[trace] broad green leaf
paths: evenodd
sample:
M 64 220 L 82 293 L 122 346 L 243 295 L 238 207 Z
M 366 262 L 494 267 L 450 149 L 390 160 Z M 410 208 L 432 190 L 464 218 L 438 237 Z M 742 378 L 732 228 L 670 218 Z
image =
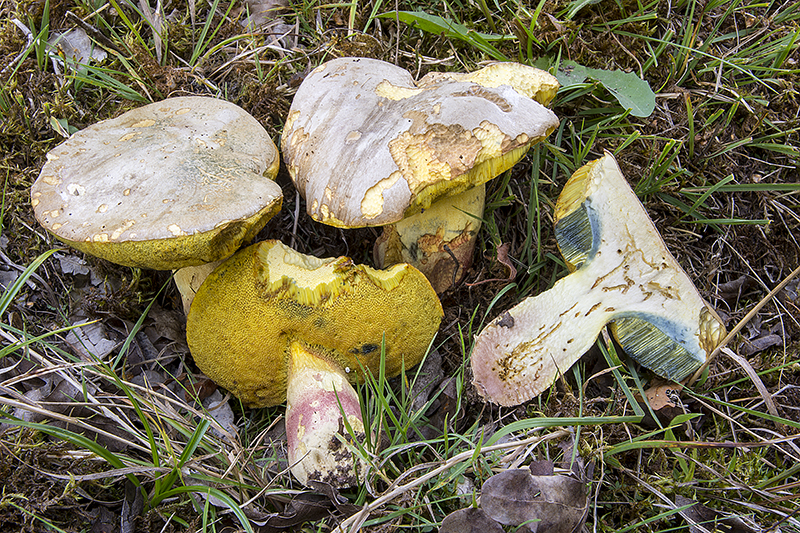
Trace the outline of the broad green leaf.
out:
M 583 83 L 587 77 L 587 68 L 572 61 L 563 61 L 560 65 L 556 72 L 556 76 L 559 83 L 562 87 L 566 87 Z
M 583 83 L 586 78 L 592 79 L 603 85 L 619 102 L 622 107 L 629 110 L 632 115 L 640 117 L 648 117 L 655 108 L 655 95 L 647 82 L 639 78 L 636 74 L 617 70 L 612 71 L 608 70 L 587 68 L 572 61 L 565 61 L 560 64 L 556 75 L 562 87 Z
M 648 83 L 640 78 L 635 73 L 617 70 L 611 71 L 599 69 L 587 69 L 587 75 L 603 84 L 606 88 L 619 102 L 624 109 L 630 109 L 631 114 L 638 117 L 647 117 L 652 113 L 655 107 L 655 96 Z

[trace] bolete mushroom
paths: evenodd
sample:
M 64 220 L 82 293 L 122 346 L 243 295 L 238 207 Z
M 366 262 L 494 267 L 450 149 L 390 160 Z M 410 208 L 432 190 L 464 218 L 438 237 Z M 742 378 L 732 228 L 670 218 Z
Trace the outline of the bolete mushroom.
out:
M 557 93 L 558 81 L 547 72 L 515 63 L 496 63 L 469 74 L 430 73 L 416 83 L 408 71 L 386 62 L 363 58 L 341 58 L 322 64 L 307 76 L 294 97 L 282 137 L 282 150 L 289 173 L 305 199 L 309 215 L 317 221 L 343 228 L 389 225 L 423 212 L 430 218 L 407 221 L 388 231 L 376 245 L 375 264 L 380 267 L 402 261 L 412 263 L 427 275 L 439 293 L 467 271 L 483 211 L 484 194 L 482 187 L 487 181 L 513 166 L 527 151 L 531 145 L 545 138 L 559 123 L 554 113 L 545 107 Z M 434 202 L 463 194 L 457 207 L 433 207 Z
M 76 133 L 48 153 L 46 162 L 30 192 L 36 218 L 47 231 L 74 248 L 121 265 L 155 269 L 175 269 L 212 262 L 230 256 L 242 243 L 251 239 L 282 206 L 282 190 L 273 180 L 279 167 L 278 151 L 268 134 L 255 118 L 233 103 L 207 97 L 177 97 L 147 105 L 90 126 Z
M 356 484 L 363 468 L 362 461 L 355 461 L 344 442 L 352 432 L 356 437 L 365 433 L 357 392 L 350 385 L 364 380 L 364 372 L 377 373 L 383 363 L 386 376 L 393 376 L 421 361 L 443 317 L 442 306 L 426 278 L 410 265 L 400 264 L 383 271 L 355 264 L 347 257 L 320 259 L 299 253 L 277 241 L 264 241 L 242 249 L 213 271 L 198 290 L 187 320 L 187 339 L 194 361 L 205 374 L 251 407 L 273 406 L 287 400 L 286 421 L 288 456 L 293 474 L 303 484 L 315 479 L 340 487 Z
M 602 328 L 607 324 L 620 345 L 632 358 L 663 378 L 681 380 L 697 369 L 725 335 L 725 329 L 719 316 L 702 298 L 688 276 L 669 252 L 650 218 L 625 179 L 611 153 L 578 169 L 564 187 L 555 207 L 555 231 L 560 250 L 572 272 L 546 291 L 525 300 L 490 323 L 477 337 L 472 356 L 474 383 L 482 396 L 500 405 L 516 405 L 534 397 L 547 389 L 559 374 L 565 372 L 595 341 Z

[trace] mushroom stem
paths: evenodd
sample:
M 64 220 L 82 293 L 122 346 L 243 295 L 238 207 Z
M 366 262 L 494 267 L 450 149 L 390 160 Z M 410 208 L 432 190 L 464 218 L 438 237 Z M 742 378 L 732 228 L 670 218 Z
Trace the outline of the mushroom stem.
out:
M 205 263 L 200 265 L 184 267 L 177 270 L 173 271 L 173 279 L 180 294 L 185 314 L 188 315 L 192 302 L 197 291 L 203 282 L 214 269 L 224 261 L 223 259 L 209 263 Z
M 374 257 L 377 268 L 383 268 L 400 263 L 410 263 L 426 276 L 437 293 L 441 293 L 459 283 L 472 263 L 473 253 L 485 203 L 485 184 L 481 184 L 459 194 L 438 200 L 427 209 L 391 225 L 385 226 L 383 233 L 374 245 Z
M 354 437 L 359 441 L 363 441 L 365 432 L 358 395 L 348 380 L 347 372 L 325 355 L 324 351 L 295 340 L 289 346 L 289 366 L 287 388 L 286 428 L 288 443 L 288 458 L 293 475 L 305 486 L 309 480 L 326 482 L 336 487 L 346 487 L 355 485 L 365 470 L 366 464 L 362 458 L 356 457 L 345 444 Z

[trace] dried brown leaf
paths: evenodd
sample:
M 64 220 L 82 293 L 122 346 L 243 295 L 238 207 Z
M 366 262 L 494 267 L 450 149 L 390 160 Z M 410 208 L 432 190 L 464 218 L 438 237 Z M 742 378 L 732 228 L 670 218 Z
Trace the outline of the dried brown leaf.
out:
M 503 529 L 498 523 L 487 515 L 486 512 L 478 508 L 466 508 L 454 512 L 449 515 L 443 520 L 439 529 L 439 533 L 502 533 Z
M 481 506 L 491 518 L 504 525 L 519 526 L 525 524 L 530 532 L 565 533 L 572 533 L 580 530 L 585 520 L 588 503 L 588 494 L 584 483 L 570 476 L 560 475 L 533 476 L 528 469 L 516 469 L 503 472 L 489 478 L 482 487 Z

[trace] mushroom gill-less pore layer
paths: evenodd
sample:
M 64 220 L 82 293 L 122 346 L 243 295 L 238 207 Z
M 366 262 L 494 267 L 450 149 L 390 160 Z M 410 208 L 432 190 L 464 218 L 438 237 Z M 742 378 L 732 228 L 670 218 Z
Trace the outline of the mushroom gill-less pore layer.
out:
M 339 227 L 378 226 L 396 222 L 429 206 L 439 198 L 457 194 L 491 179 L 509 168 L 525 154 L 531 144 L 546 137 L 559 124 L 555 114 L 530 95 L 546 101 L 552 98 L 559 85 L 554 77 L 545 72 L 521 65 L 502 63 L 471 74 L 430 74 L 416 84 L 408 71 L 385 62 L 363 58 L 341 58 L 323 64 L 307 76 L 294 98 L 282 137 L 282 148 L 287 167 L 298 189 L 305 198 L 309 214 L 316 220 Z
M 295 341 L 332 357 L 354 383 L 363 379 L 362 368 L 377 372 L 380 367 L 382 345 L 385 336 L 385 371 L 389 377 L 418 363 L 424 355 L 438 328 L 442 315 L 441 305 L 429 283 L 418 270 L 403 264 L 381 271 L 354 264 L 347 258 L 318 259 L 299 254 L 277 241 L 266 241 L 243 249 L 226 261 L 209 276 L 197 292 L 187 322 L 187 337 L 193 358 L 204 373 L 238 397 L 247 405 L 255 407 L 279 404 L 285 400 L 288 351 L 291 342 Z
M 230 255 L 244 241 L 253 237 L 281 207 L 281 188 L 272 181 L 278 169 L 277 149 L 262 126 L 242 109 L 226 101 L 204 97 L 179 97 L 147 105 L 79 131 L 50 152 L 46 163 L 30 192 L 36 218 L 49 232 L 73 247 L 119 264 L 159 269 L 170 269 L 210 262 Z

